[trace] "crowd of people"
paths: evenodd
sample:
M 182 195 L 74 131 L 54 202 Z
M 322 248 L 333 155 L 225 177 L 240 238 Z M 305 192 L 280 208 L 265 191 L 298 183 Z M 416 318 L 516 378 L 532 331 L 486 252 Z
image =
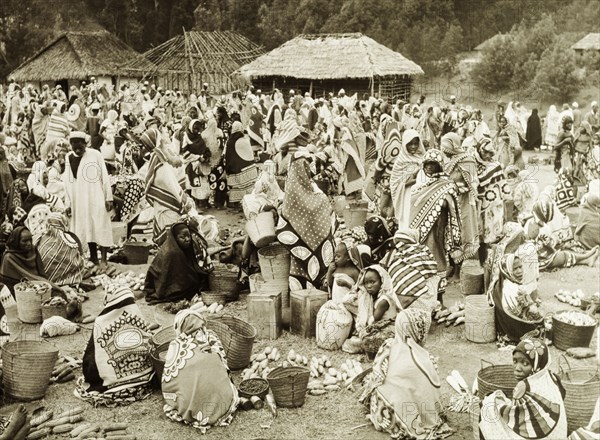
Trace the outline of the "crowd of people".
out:
M 466 263 L 485 266 L 490 279 L 487 291 L 497 310 L 498 330 L 505 341 L 518 343 L 513 354 L 518 381 L 526 381 L 522 400 L 496 399 L 502 418 L 480 425 L 483 438 L 492 439 L 510 431 L 511 438 L 567 438 L 561 393 L 548 369 L 545 342 L 521 338 L 542 323 L 543 305 L 538 294 L 539 271 L 597 263 L 600 243 L 600 118 L 596 101 L 584 115 L 575 103 L 559 113 L 552 105 L 544 118 L 517 102 L 500 104 L 491 118 L 456 100 L 405 102 L 402 98 L 347 95 L 343 89 L 318 98 L 292 90 L 285 94 L 276 89 L 267 94 L 252 87 L 221 98 L 211 97 L 207 83 L 196 96 L 146 83 L 114 89 L 91 79 L 64 92 L 60 86 L 38 89 L 11 83 L 2 94 L 0 108 L 0 208 L 2 251 L 0 279 L 11 291 L 23 279 L 50 281 L 54 294 L 70 299 L 85 287 L 87 259 L 101 272 L 109 270 L 108 255 L 114 247 L 111 220 L 128 224 L 128 237 L 144 209 L 152 211 L 152 238 L 159 250 L 148 270 L 144 291 L 149 304 L 189 299 L 206 287 L 213 267 L 208 243 L 216 235 L 202 214 L 207 208 L 242 210 L 248 219 L 261 212 L 273 213 L 278 241 L 291 252 L 289 290 L 317 288 L 329 292 L 331 301 L 353 315 L 353 332 L 342 348 L 345 352 L 373 354 L 373 373 L 361 397 L 376 428 L 390 432 L 394 438 L 432 438 L 450 433 L 440 403 L 440 379 L 427 351 L 422 346 L 434 312 L 443 306 L 447 283 Z M 202 430 L 230 422 L 239 399 L 230 381 L 223 349 L 202 315 L 186 309 L 175 317 L 176 339 L 169 350 L 162 382 L 166 416 Z M 119 405 L 147 397 L 153 368 L 140 345 L 117 354 L 110 329 L 128 325 L 147 342 L 149 328 L 127 287 L 108 293 L 84 356 L 84 376 L 78 381 L 76 395 L 96 405 Z M 540 191 L 524 161 L 523 150 L 554 150 L 555 184 Z M 233 243 L 220 260 L 239 264 L 239 289 L 258 268 L 255 243 L 248 236 Z M 537 420 L 526 400 L 540 395 L 552 406 L 541 434 L 528 426 Z M 350 224 L 345 213 L 368 208 L 369 216 L 360 224 Z M 200 411 L 206 396 L 219 396 L 219 404 L 208 413 Z M 580 206 L 580 217 L 573 229 L 567 209 Z M 407 415 L 403 406 L 407 399 L 424 410 Z M 198 395 L 189 388 L 192 383 L 202 390 Z

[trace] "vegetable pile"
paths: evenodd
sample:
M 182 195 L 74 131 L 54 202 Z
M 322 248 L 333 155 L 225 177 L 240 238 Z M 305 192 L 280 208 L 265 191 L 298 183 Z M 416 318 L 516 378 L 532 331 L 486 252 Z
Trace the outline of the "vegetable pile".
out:
M 554 315 L 555 319 L 568 324 L 576 326 L 586 326 L 584 327 L 594 326 L 597 324 L 597 320 L 585 313 L 577 311 L 564 311 L 566 312 L 561 312 Z
M 97 286 L 103 286 L 108 291 L 115 288 L 123 286 L 128 286 L 133 291 L 139 291 L 143 290 L 145 282 L 145 274 L 136 275 L 132 270 L 126 273 L 117 274 L 112 277 L 107 274 L 102 274 L 91 277 L 92 282 Z
M 450 307 L 446 309 L 442 309 L 441 306 L 434 312 L 434 320 L 439 324 L 445 323 L 446 327 L 449 327 L 452 323 L 455 326 L 457 326 L 465 323 L 465 315 L 464 304 L 460 303 L 456 303 L 455 305 Z

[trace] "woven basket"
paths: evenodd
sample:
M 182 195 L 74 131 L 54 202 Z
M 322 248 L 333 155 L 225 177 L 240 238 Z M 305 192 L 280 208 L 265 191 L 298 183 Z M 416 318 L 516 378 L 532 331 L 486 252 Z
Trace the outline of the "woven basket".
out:
M 232 272 L 224 265 L 215 265 L 214 269 L 209 276 L 209 286 L 211 291 L 225 294 L 227 301 L 236 301 L 239 297 L 239 289 L 237 288 L 238 276 L 238 272 Z
M 227 301 L 227 294 L 225 293 L 211 291 L 201 292 L 202 300 L 206 305 L 210 305 L 214 303 L 216 303 L 224 305 Z
M 176 338 L 176 334 L 173 326 L 169 326 L 162 329 L 157 332 L 152 336 L 150 340 L 151 344 L 154 348 L 162 346 L 164 344 L 168 344 Z
M 469 412 L 469 417 L 472 428 L 473 434 L 473 440 L 480 440 L 479 426 L 479 422 L 481 410 L 480 404 L 479 402 L 475 402 L 470 405 L 468 412 Z
M 277 280 L 265 281 L 261 279 L 255 279 L 255 292 L 259 294 L 263 294 L 267 295 L 272 294 L 282 293 L 282 308 L 290 307 L 290 301 L 289 282 L 288 278 Z
M 494 365 L 489 362 L 482 359 L 481 361 L 482 367 L 477 375 L 478 387 L 478 397 L 482 400 L 489 394 L 497 390 L 501 390 L 508 398 L 512 398 L 513 390 L 517 383 L 517 381 L 514 376 L 514 369 L 512 365 Z M 484 363 L 490 364 L 484 368 L 483 367 Z
M 564 400 L 569 432 L 587 425 L 594 412 L 596 402 L 600 396 L 600 372 L 597 367 L 592 366 L 572 368 L 566 358 L 563 354 L 559 360 L 559 377 L 563 386 L 567 392 Z M 567 364 L 567 368 L 563 368 L 561 360 Z
M 282 244 L 273 244 L 258 250 L 259 263 L 262 276 L 265 281 L 283 279 L 288 279 L 290 268 L 290 255 L 287 249 Z
M 478 295 L 484 292 L 484 270 L 478 260 L 467 260 L 461 265 L 460 276 L 461 292 L 462 290 L 463 295 Z
M 558 312 L 554 314 L 552 319 L 553 343 L 558 349 L 565 351 L 569 348 L 576 347 L 589 347 L 591 341 L 598 321 L 596 320 L 594 326 L 578 326 L 566 323 L 556 318 L 561 312 Z
M 352 206 L 345 209 L 343 213 L 343 216 L 346 227 L 349 229 L 356 227 L 364 226 L 367 218 L 368 210 L 367 208 L 360 207 L 356 206 Z
M 214 331 L 219 338 L 226 354 L 228 365 L 231 370 L 240 370 L 249 365 L 254 341 L 257 333 L 256 329 L 250 324 L 237 318 L 229 316 L 224 316 L 216 318 L 207 319 L 207 328 Z
M 487 295 L 471 295 L 465 297 L 465 331 L 466 339 L 472 342 L 479 343 L 489 343 L 496 341 L 495 312 L 494 307 L 489 304 Z
M 268 392 L 269 388 L 269 384 L 266 380 L 259 378 L 254 378 L 252 379 L 248 379 L 241 381 L 237 388 L 240 396 L 246 398 L 250 398 L 253 396 L 257 396 L 264 399 Z M 254 393 L 249 393 L 242 390 L 244 388 L 244 384 L 251 382 L 257 382 L 261 384 L 261 391 Z
M 26 281 L 15 285 L 15 294 L 18 310 L 18 316 L 21 321 L 25 323 L 36 324 L 41 323 L 43 320 L 41 308 L 42 303 L 51 298 L 51 286 L 47 282 L 39 281 Z
M 52 372 L 58 357 L 58 350 L 52 345 L 48 343 L 32 341 L 7 342 L 3 347 L 2 352 L 3 373 L 2 381 L 5 394 L 19 400 L 35 400 L 43 398 L 47 390 Z
M 42 315 L 42 319 L 45 320 L 53 316 L 59 316 L 66 319 L 67 317 L 67 303 L 52 305 L 48 304 L 42 304 L 41 309 Z
M 276 241 L 275 224 L 274 217 L 272 212 L 262 212 L 249 219 L 246 223 L 246 231 L 253 244 L 259 249 L 268 245 Z
M 150 249 L 152 248 L 152 244 L 144 242 L 129 241 L 129 242 L 124 243 L 122 253 L 126 256 L 128 265 L 136 265 L 147 264 L 150 253 Z
M 293 408 L 302 406 L 305 400 L 310 372 L 307 368 L 301 367 L 277 367 L 267 375 L 267 379 L 277 406 L 288 408 Z
M 153 348 L 150 353 L 150 356 L 159 382 L 162 378 L 162 374 L 164 370 L 165 359 L 160 356 L 163 352 L 165 357 L 168 350 L 171 342 L 166 342 L 157 347 Z

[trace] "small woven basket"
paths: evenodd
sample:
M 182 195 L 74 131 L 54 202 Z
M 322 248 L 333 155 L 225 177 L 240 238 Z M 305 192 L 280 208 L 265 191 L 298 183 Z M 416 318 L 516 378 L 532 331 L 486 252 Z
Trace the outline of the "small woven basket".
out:
M 42 319 L 45 320 L 53 316 L 59 316 L 66 319 L 67 317 L 67 303 L 62 303 L 60 304 L 56 304 L 52 305 L 48 304 L 42 304 L 41 309 L 42 315 Z
M 253 244 L 259 249 L 268 245 L 276 241 L 275 224 L 273 213 L 269 211 L 270 212 L 262 212 L 250 218 L 246 223 L 246 231 Z
M 558 312 L 553 315 L 552 321 L 553 320 L 552 328 L 553 334 L 553 344 L 559 349 L 565 351 L 569 348 L 576 347 L 589 347 L 598 321 L 594 318 L 595 322 L 593 325 L 587 326 L 579 326 L 570 324 L 557 319 L 557 316 L 562 312 Z M 583 314 L 585 312 L 579 312 Z
M 201 292 L 202 301 L 207 305 L 212 305 L 210 304 L 216 303 L 224 305 L 227 301 L 227 294 L 225 293 L 211 291 Z
M 288 279 L 290 268 L 290 255 L 287 249 L 282 244 L 273 244 L 258 250 L 259 263 L 262 276 L 264 281 L 283 279 Z
M 227 357 L 228 367 L 232 370 L 240 370 L 249 365 L 254 341 L 258 331 L 250 324 L 237 318 L 229 316 L 222 316 L 217 318 L 212 318 L 207 320 L 207 328 L 215 332 L 224 348 Z
M 214 269 L 209 276 L 209 286 L 211 291 L 225 294 L 227 301 L 236 301 L 239 297 L 239 290 L 237 287 L 238 277 L 238 273 L 229 270 L 226 265 L 215 265 Z
M 588 366 L 572 368 L 566 358 L 563 354 L 559 360 L 559 377 L 566 392 L 566 395 L 564 400 L 569 432 L 587 425 L 594 412 L 596 402 L 600 396 L 600 372 L 597 367 Z M 562 362 L 567 363 L 567 368 L 563 368 Z
M 478 295 L 484 293 L 484 270 L 478 260 L 467 260 L 461 265 L 460 276 L 460 282 L 462 294 L 466 296 L 471 295 Z
M 18 316 L 21 321 L 25 323 L 36 324 L 41 323 L 43 320 L 41 307 L 43 302 L 51 298 L 51 285 L 43 281 L 25 281 L 15 285 L 15 294 L 18 311 Z
M 479 426 L 479 422 L 481 410 L 480 404 L 479 402 L 475 402 L 470 405 L 468 412 L 469 412 L 469 417 L 473 432 L 473 440 L 480 440 Z
M 153 348 L 150 353 L 150 356 L 159 382 L 162 378 L 162 374 L 164 370 L 166 355 L 170 346 L 170 342 L 166 342 L 157 347 Z
M 513 390 L 517 383 L 517 381 L 514 376 L 514 369 L 512 365 L 494 365 L 489 362 L 481 359 L 482 367 L 477 375 L 478 387 L 478 397 L 482 400 L 489 394 L 497 390 L 501 390 L 508 398 L 512 398 Z M 483 368 L 483 363 L 486 363 L 490 366 Z
M 152 336 L 150 340 L 151 344 L 154 348 L 159 347 L 165 344 L 168 344 L 176 338 L 176 334 L 173 326 L 169 326 L 162 329 L 157 332 Z
M 494 306 L 489 304 L 487 295 L 470 295 L 465 297 L 465 335 L 467 340 L 477 343 L 488 343 L 496 341 L 495 315 Z
M 28 341 L 7 342 L 2 349 L 2 358 L 3 368 L 2 381 L 5 394 L 15 399 L 29 401 L 43 398 L 47 390 L 52 372 L 58 357 L 58 351 L 53 345 L 44 342 Z
M 277 406 L 288 408 L 294 408 L 302 406 L 305 400 L 310 373 L 309 369 L 302 367 L 277 367 L 267 375 L 267 379 Z
M 269 388 L 269 383 L 264 379 L 256 378 L 251 379 L 247 379 L 242 381 L 238 386 L 238 392 L 241 397 L 250 398 L 253 396 L 257 396 L 264 399 L 268 392 Z M 255 383 L 259 385 L 256 387 L 261 389 L 255 392 L 251 393 L 244 391 L 246 386 L 251 383 Z

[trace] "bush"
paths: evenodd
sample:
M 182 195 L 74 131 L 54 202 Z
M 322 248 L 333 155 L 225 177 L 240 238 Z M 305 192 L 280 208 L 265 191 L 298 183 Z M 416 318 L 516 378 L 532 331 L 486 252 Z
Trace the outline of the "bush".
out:
M 503 37 L 498 37 L 491 41 L 489 47 L 483 53 L 481 61 L 475 66 L 472 73 L 472 77 L 476 84 L 485 91 L 492 92 L 506 89 L 511 83 L 514 73 L 514 63 L 515 51 L 511 35 Z
M 564 102 L 575 96 L 579 89 L 580 85 L 580 79 L 578 73 L 577 62 L 575 53 L 570 49 L 571 43 L 568 39 L 563 38 L 559 38 L 552 47 L 548 48 L 543 54 L 540 60 L 534 82 L 537 89 L 538 97 L 544 100 Z

